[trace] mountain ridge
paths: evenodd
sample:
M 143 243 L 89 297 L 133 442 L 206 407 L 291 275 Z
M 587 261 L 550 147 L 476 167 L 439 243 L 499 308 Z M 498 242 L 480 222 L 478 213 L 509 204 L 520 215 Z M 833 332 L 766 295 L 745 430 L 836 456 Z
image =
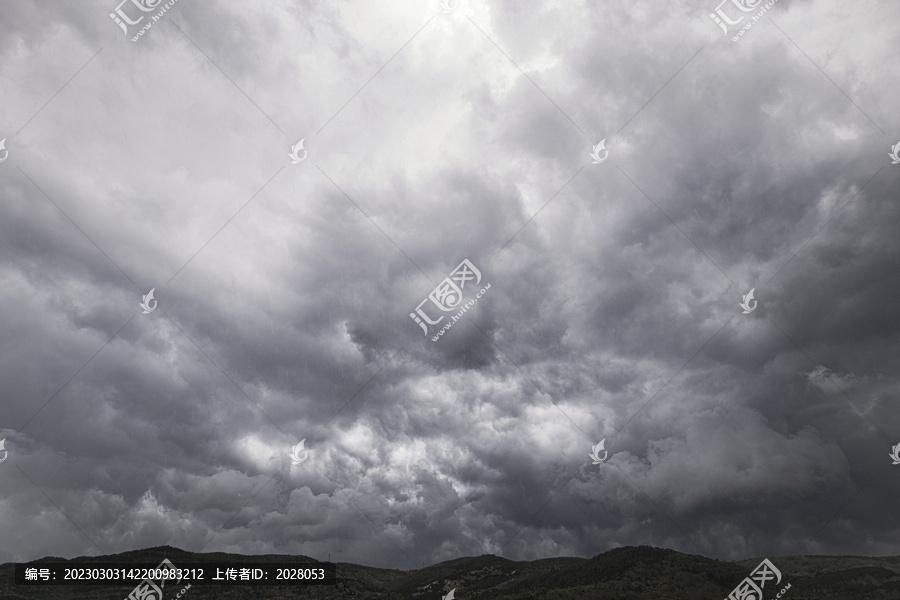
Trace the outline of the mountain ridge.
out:
M 388 569 L 336 562 L 338 584 L 326 586 L 191 586 L 180 600 L 233 599 L 283 600 L 288 598 L 382 600 L 439 600 L 453 588 L 457 600 L 479 599 L 510 600 L 722 600 L 764 559 L 750 558 L 730 562 L 648 546 L 619 547 L 590 558 L 561 557 L 519 562 L 493 555 L 456 558 L 413 570 Z M 783 574 L 776 590 L 773 581 L 765 590 L 764 600 L 772 599 L 788 582 L 791 586 L 781 598 L 788 600 L 895 600 L 900 599 L 900 556 L 874 557 L 844 556 L 788 556 L 768 558 Z M 246 563 L 263 562 L 325 562 L 303 555 L 246 555 L 220 552 L 196 554 L 171 546 L 161 546 L 110 555 L 72 558 L 46 557 L 28 562 L 35 565 L 50 562 L 88 564 L 106 562 L 129 563 L 159 563 L 166 557 L 175 564 L 230 561 Z M 0 600 L 124 600 L 134 586 L 64 586 L 30 587 L 13 584 L 13 563 L 0 564 Z M 162 600 L 171 600 L 180 588 L 167 589 Z

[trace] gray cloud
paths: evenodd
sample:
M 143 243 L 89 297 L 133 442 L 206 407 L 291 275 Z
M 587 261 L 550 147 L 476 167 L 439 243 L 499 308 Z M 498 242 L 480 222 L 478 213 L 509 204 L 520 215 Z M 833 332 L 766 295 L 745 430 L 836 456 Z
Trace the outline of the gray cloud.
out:
M 484 552 L 517 559 L 596 554 L 621 545 L 649 544 L 726 559 L 795 553 L 896 554 L 898 484 L 886 453 L 900 440 L 897 409 L 898 169 L 885 154 L 900 138 L 895 18 L 879 3 L 781 3 L 734 44 L 707 16 L 716 6 L 682 2 L 609 6 L 465 2 L 446 14 L 434 3 L 199 3 L 181 0 L 136 43 L 129 41 L 108 16 L 115 4 L 19 3 L 0 25 L 0 127 L 11 156 L 0 167 L 1 433 L 10 456 L 0 467 L 1 561 L 117 552 L 168 543 L 194 552 L 297 553 L 399 569 Z M 436 342 L 408 314 L 466 257 L 492 288 Z M 293 467 L 287 452 L 304 437 L 310 458 Z M 587 453 L 603 437 L 611 458 L 593 466 Z M 610 159 L 594 166 L 587 152 L 605 137 Z M 159 308 L 144 316 L 137 303 L 153 287 Z M 759 308 L 744 316 L 737 303 L 753 287 Z M 302 137 L 309 155 L 297 166 L 286 155 Z

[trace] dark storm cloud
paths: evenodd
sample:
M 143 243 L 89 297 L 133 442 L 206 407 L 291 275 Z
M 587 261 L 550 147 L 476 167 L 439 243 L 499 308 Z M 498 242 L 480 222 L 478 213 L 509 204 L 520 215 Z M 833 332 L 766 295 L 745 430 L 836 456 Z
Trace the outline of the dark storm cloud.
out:
M 2 432 L 11 455 L 2 468 L 4 560 L 114 552 L 169 543 L 189 550 L 303 554 L 398 568 L 486 552 L 517 558 L 595 554 L 620 545 L 649 544 L 726 558 L 808 552 L 896 554 L 895 472 L 881 470 L 897 437 L 897 171 L 884 156 L 900 130 L 894 111 L 898 63 L 885 56 L 898 27 L 875 3 L 782 3 L 735 44 L 707 16 L 715 5 L 630 3 L 616 7 L 465 3 L 445 15 L 436 3 L 257 5 L 181 1 L 135 44 L 106 16 L 116 5 L 14 5 L 4 19 L 0 89 L 10 159 L 2 165 Z M 407 316 L 465 257 L 492 287 L 436 344 Z M 594 166 L 587 152 L 604 137 L 611 157 Z M 593 466 L 587 454 L 604 437 L 611 458 Z M 288 452 L 304 437 L 310 458 L 293 467 Z M 293 166 L 286 153 L 303 137 L 309 158 Z M 137 303 L 154 287 L 159 310 L 143 316 Z M 758 310 L 743 316 L 737 304 L 754 287 Z

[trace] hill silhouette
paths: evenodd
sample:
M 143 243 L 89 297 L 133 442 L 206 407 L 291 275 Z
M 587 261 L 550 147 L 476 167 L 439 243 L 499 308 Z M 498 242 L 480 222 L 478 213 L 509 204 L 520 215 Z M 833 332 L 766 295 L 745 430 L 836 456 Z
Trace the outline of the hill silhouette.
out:
M 284 600 L 289 599 L 438 600 L 455 587 L 456 599 L 531 600 L 722 600 L 762 561 L 762 557 L 729 562 L 646 546 L 618 548 L 588 559 L 565 557 L 528 561 L 513 561 L 492 555 L 460 558 L 409 571 L 369 567 L 350 563 L 336 563 L 338 583 L 330 586 L 192 586 L 180 600 Z M 900 600 L 900 557 L 811 556 L 769 557 L 784 576 L 778 589 L 765 588 L 765 600 L 770 600 L 788 582 L 791 586 L 782 600 Z M 98 563 L 102 562 L 159 564 L 166 557 L 176 565 L 187 563 L 236 562 L 320 562 L 310 557 L 281 555 L 245 555 L 222 553 L 197 554 L 166 546 L 110 555 L 67 560 L 50 556 L 28 564 L 56 562 Z M 28 587 L 14 584 L 12 563 L 0 565 L 0 600 L 124 600 L 134 586 L 77 586 Z M 168 586 L 163 600 L 174 598 L 180 587 Z

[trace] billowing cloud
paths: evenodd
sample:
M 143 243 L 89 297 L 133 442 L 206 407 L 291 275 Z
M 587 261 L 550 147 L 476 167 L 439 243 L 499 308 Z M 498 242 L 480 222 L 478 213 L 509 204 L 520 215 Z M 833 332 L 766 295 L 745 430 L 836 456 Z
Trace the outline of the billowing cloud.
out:
M 187 550 L 299 554 L 401 569 L 482 552 L 518 559 L 595 554 L 622 545 L 649 544 L 726 559 L 796 553 L 897 554 L 899 474 L 886 455 L 900 441 L 897 202 L 900 170 L 886 155 L 900 139 L 897 8 L 874 2 L 777 3 L 734 43 L 709 17 L 716 3 L 490 3 L 462 0 L 448 13 L 436 2 L 202 3 L 179 0 L 134 43 L 109 16 L 116 3 L 20 2 L 6 8 L 0 30 L 0 132 L 10 156 L 0 166 L 0 379 L 0 431 L 9 456 L 0 466 L 0 561 L 119 552 L 167 543 Z M 466 258 L 482 278 L 463 289 L 469 309 L 457 320 L 426 303 L 426 315 L 445 317 L 425 334 L 410 314 Z M 592 466 L 589 449 L 605 437 L 609 460 Z M 289 450 L 304 437 L 310 458 L 292 466 Z M 604 137 L 610 158 L 595 166 L 588 153 Z M 759 306 L 744 316 L 738 303 L 752 287 Z M 144 315 L 138 303 L 152 287 L 158 308 Z M 288 152 L 301 138 L 309 155 L 293 165 Z

